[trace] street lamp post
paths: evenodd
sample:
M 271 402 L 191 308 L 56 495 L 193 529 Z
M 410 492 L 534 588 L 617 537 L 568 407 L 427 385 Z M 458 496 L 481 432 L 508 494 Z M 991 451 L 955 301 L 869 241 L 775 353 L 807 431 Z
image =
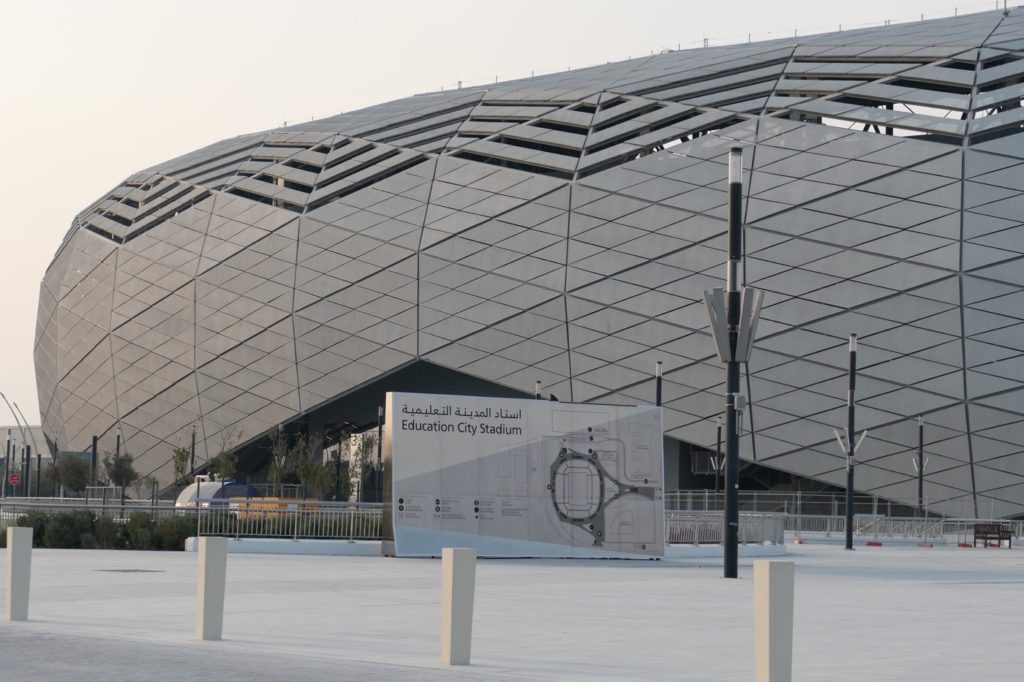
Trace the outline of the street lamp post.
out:
M 376 473 L 377 491 L 377 503 L 383 503 L 383 480 L 382 457 L 382 440 L 383 432 L 384 410 L 384 406 L 378 406 L 377 433 L 377 469 Z
M 655 371 L 655 404 L 660 407 L 662 404 L 662 362 L 657 360 Z
M 94 435 L 93 434 L 91 442 L 90 480 L 90 485 L 95 485 L 97 481 L 98 453 L 98 436 Z
M 716 455 L 714 463 L 715 489 L 716 496 L 719 491 L 719 477 L 723 462 L 722 461 L 722 450 L 721 446 L 722 442 L 722 420 L 720 415 L 716 417 L 717 433 Z
M 854 437 L 855 411 L 856 364 L 857 350 L 857 334 L 850 334 L 849 339 L 848 405 L 847 444 L 847 464 L 846 517 L 845 548 L 849 550 L 853 550 L 853 500 L 854 478 L 854 456 L 856 448 Z
M 913 463 L 918 475 L 918 510 L 926 516 L 928 516 L 924 506 L 923 484 L 924 482 L 924 472 L 928 462 L 924 457 L 924 452 L 923 448 L 924 440 L 924 416 L 918 416 L 918 447 L 916 460 L 912 459 Z
M 196 433 L 196 428 L 194 423 L 191 429 L 190 456 L 190 472 L 193 482 L 195 478 L 195 455 Z M 118 443 L 120 436 L 118 432 Z M 198 485 L 197 490 L 198 492 Z
M 726 366 L 726 441 L 724 490 L 725 494 L 724 533 L 724 578 L 738 578 L 738 501 L 740 413 L 747 399 L 740 394 L 740 363 L 749 362 L 764 291 L 740 286 L 740 270 L 742 258 L 742 148 L 734 147 L 729 150 L 728 163 L 728 258 L 726 264 L 726 287 L 704 292 L 712 332 L 720 359 Z
M 7 480 L 9 475 L 11 451 L 11 436 L 10 429 L 8 429 L 7 433 L 5 449 L 4 470 L 2 485 L 2 497 L 7 497 Z
M 724 574 L 726 578 L 738 578 L 738 481 L 739 447 L 736 397 L 740 390 L 740 364 L 735 357 L 739 332 L 740 310 L 739 270 L 742 253 L 742 152 L 740 148 L 732 148 L 729 155 L 728 176 L 729 219 L 728 240 L 727 282 L 726 286 L 728 345 L 731 355 L 726 364 L 727 377 L 726 398 L 725 521 Z

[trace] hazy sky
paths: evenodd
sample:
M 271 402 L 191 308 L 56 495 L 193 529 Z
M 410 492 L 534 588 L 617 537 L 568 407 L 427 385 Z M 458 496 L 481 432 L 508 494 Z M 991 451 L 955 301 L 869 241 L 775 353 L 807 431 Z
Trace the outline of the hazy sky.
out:
M 330 115 L 421 92 L 523 76 L 620 60 L 679 46 L 699 47 L 705 37 L 718 44 L 787 36 L 882 24 L 885 20 L 908 21 L 996 9 L 1002 2 L 969 0 L 861 0 L 836 4 L 827 0 L 651 0 L 377 1 L 369 2 L 280 0 L 136 2 L 2 0 L 3 20 L 0 24 L 0 165 L 3 319 L 0 329 L 0 391 L 18 404 L 32 423 L 39 423 L 32 354 L 39 282 L 74 215 L 133 172 L 223 138 Z

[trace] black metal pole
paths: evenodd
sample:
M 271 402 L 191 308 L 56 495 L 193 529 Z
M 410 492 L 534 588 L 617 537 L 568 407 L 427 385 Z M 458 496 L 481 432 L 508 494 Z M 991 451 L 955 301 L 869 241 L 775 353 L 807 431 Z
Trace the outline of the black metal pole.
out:
M 377 503 L 383 503 L 383 481 L 382 458 L 382 438 L 383 432 L 384 410 L 383 406 L 378 406 L 377 455 L 377 470 L 376 474 L 377 482 Z
M 35 492 L 35 497 L 39 497 L 40 495 L 41 464 L 41 453 L 37 452 L 36 457 L 36 469 Z
M 5 449 L 4 471 L 2 485 L 2 496 L 7 497 L 7 480 L 9 476 L 10 467 L 11 447 L 10 429 L 8 429 L 7 434 Z
M 116 428 L 116 434 L 115 456 L 120 456 L 121 438 L 121 432 L 119 427 Z
M 655 374 L 656 382 L 655 386 L 656 390 L 655 401 L 656 406 L 662 406 L 662 362 L 657 360 Z
M 742 252 L 742 148 L 732 147 L 729 153 L 728 169 L 729 207 L 728 230 L 728 254 L 726 283 L 728 338 L 730 357 L 727 363 L 726 412 L 725 506 L 724 521 L 724 578 L 738 578 L 738 499 L 739 427 L 736 408 L 736 398 L 740 388 L 740 363 L 736 361 L 737 344 L 739 329 L 741 297 L 739 286 L 739 270 Z
M 338 449 L 336 457 L 334 458 L 335 468 L 335 492 L 334 497 L 335 501 L 342 501 L 341 499 L 341 440 L 339 436 L 337 445 Z
M 194 423 L 191 430 L 190 460 L 190 473 L 194 482 L 195 476 L 195 447 L 196 431 Z M 198 495 L 198 487 L 197 489 L 197 497 Z
M 57 469 L 60 459 L 59 438 L 59 431 L 55 431 L 53 437 L 54 445 L 54 449 L 52 463 L 56 471 Z M 56 496 L 62 498 L 64 497 L 64 488 L 63 484 L 57 485 L 55 483 L 51 496 Z
M 92 485 L 96 485 L 97 479 L 98 453 L 98 437 L 94 435 L 92 436 L 91 451 L 90 478 L 90 482 Z
M 716 417 L 717 427 L 717 435 L 716 454 L 714 470 L 715 482 L 715 493 L 718 494 L 719 490 L 719 479 L 721 470 L 723 465 L 722 456 L 722 450 L 721 446 L 722 442 L 722 425 L 721 416 Z
M 31 445 L 26 443 L 25 448 L 25 456 L 23 464 L 23 479 L 25 487 L 24 493 L 25 497 L 29 497 L 31 494 L 30 478 L 31 468 Z
M 847 441 L 847 475 L 846 498 L 846 518 L 845 547 L 848 551 L 853 549 L 853 505 L 854 483 L 855 415 L 856 356 L 857 352 L 857 334 L 850 334 L 849 341 L 848 408 Z
M 918 472 L 918 509 L 923 511 L 924 507 L 923 498 L 924 464 L 923 453 L 924 431 L 924 420 L 923 416 L 918 416 L 918 450 L 917 454 Z

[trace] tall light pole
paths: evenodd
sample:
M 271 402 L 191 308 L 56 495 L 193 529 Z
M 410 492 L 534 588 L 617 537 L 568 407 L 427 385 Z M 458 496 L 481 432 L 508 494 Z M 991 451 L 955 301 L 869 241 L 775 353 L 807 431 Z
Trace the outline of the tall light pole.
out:
M 743 187 L 743 154 L 740 147 L 735 146 L 729 149 L 729 208 L 728 259 L 725 264 L 725 288 L 705 292 L 705 300 L 719 358 L 725 365 L 725 495 L 724 570 L 725 578 L 736 578 L 739 549 L 739 414 L 747 399 L 739 393 L 739 364 L 750 360 L 765 292 L 748 287 L 740 287 L 739 270 L 743 256 L 742 213 Z
M 383 420 L 384 422 L 384 407 L 379 405 L 377 415 L 377 469 L 376 473 L 377 493 L 377 503 L 383 503 L 383 485 L 382 452 Z
M 716 417 L 717 434 L 716 455 L 714 462 L 715 490 L 716 496 L 719 491 L 719 475 L 723 464 L 722 459 L 722 452 L 721 448 L 722 436 L 722 420 L 720 415 Z
M 923 512 L 924 508 L 923 483 L 924 483 L 924 472 L 928 462 L 924 457 L 924 452 L 923 448 L 924 440 L 924 416 L 918 416 L 918 443 L 917 456 L 916 460 L 911 459 L 918 474 L 918 509 Z
M 191 428 L 190 458 L 190 473 L 194 483 L 195 477 L 195 455 L 196 433 L 196 427 L 194 423 Z M 120 435 L 118 431 L 118 441 L 119 443 Z M 197 490 L 198 492 L 198 485 Z
M 857 341 L 857 334 L 850 334 L 849 339 L 848 403 L 847 446 L 847 475 L 846 498 L 846 520 L 845 547 L 848 551 L 853 549 L 853 500 L 854 478 L 854 456 L 856 448 L 854 436 Z
M 3 480 L 0 484 L 2 487 L 2 496 L 7 498 L 7 480 L 9 475 L 11 450 L 11 433 L 9 428 L 7 432 L 5 448 L 4 467 Z
M 660 407 L 662 404 L 662 361 L 657 361 L 655 371 L 655 404 Z
M 728 169 L 728 187 L 729 213 L 727 279 L 726 283 L 728 344 L 731 356 L 726 364 L 727 376 L 726 399 L 726 438 L 725 491 L 726 495 L 725 526 L 726 544 L 724 550 L 725 557 L 724 574 L 725 578 L 736 578 L 738 574 L 738 480 L 739 446 L 736 397 L 740 390 L 740 364 L 735 357 L 739 331 L 740 296 L 739 283 L 739 269 L 742 256 L 742 149 L 735 147 L 730 149 Z
M 742 149 L 734 146 L 728 156 L 728 186 L 729 208 L 728 231 L 728 258 L 726 264 L 726 289 L 716 288 L 704 293 L 714 339 L 720 359 L 726 366 L 726 425 L 724 543 L 724 578 L 737 578 L 739 521 L 738 508 L 739 441 L 740 425 L 739 413 L 747 400 L 740 393 L 740 364 L 748 361 L 752 350 L 763 292 L 752 288 L 740 287 L 740 271 L 742 256 Z

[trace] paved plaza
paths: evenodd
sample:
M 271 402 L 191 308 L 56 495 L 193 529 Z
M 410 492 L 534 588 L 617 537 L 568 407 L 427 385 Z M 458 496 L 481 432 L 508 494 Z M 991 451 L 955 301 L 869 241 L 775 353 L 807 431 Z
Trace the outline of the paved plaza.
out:
M 3 680 L 284 680 L 633 680 L 748 681 L 753 679 L 752 559 L 741 559 L 739 581 L 723 580 L 719 560 L 703 558 L 639 561 L 479 560 L 471 668 L 438 667 L 440 562 L 426 559 L 258 555 L 229 555 L 223 642 L 194 642 L 196 554 L 119 551 L 34 550 L 30 622 L 0 624 Z M 802 681 L 851 680 L 1007 681 L 1020 679 L 1020 659 L 1016 656 L 1024 591 L 1024 555 L 1018 550 L 898 547 L 865 548 L 848 553 L 837 545 L 791 545 L 788 559 L 796 562 L 794 678 Z

